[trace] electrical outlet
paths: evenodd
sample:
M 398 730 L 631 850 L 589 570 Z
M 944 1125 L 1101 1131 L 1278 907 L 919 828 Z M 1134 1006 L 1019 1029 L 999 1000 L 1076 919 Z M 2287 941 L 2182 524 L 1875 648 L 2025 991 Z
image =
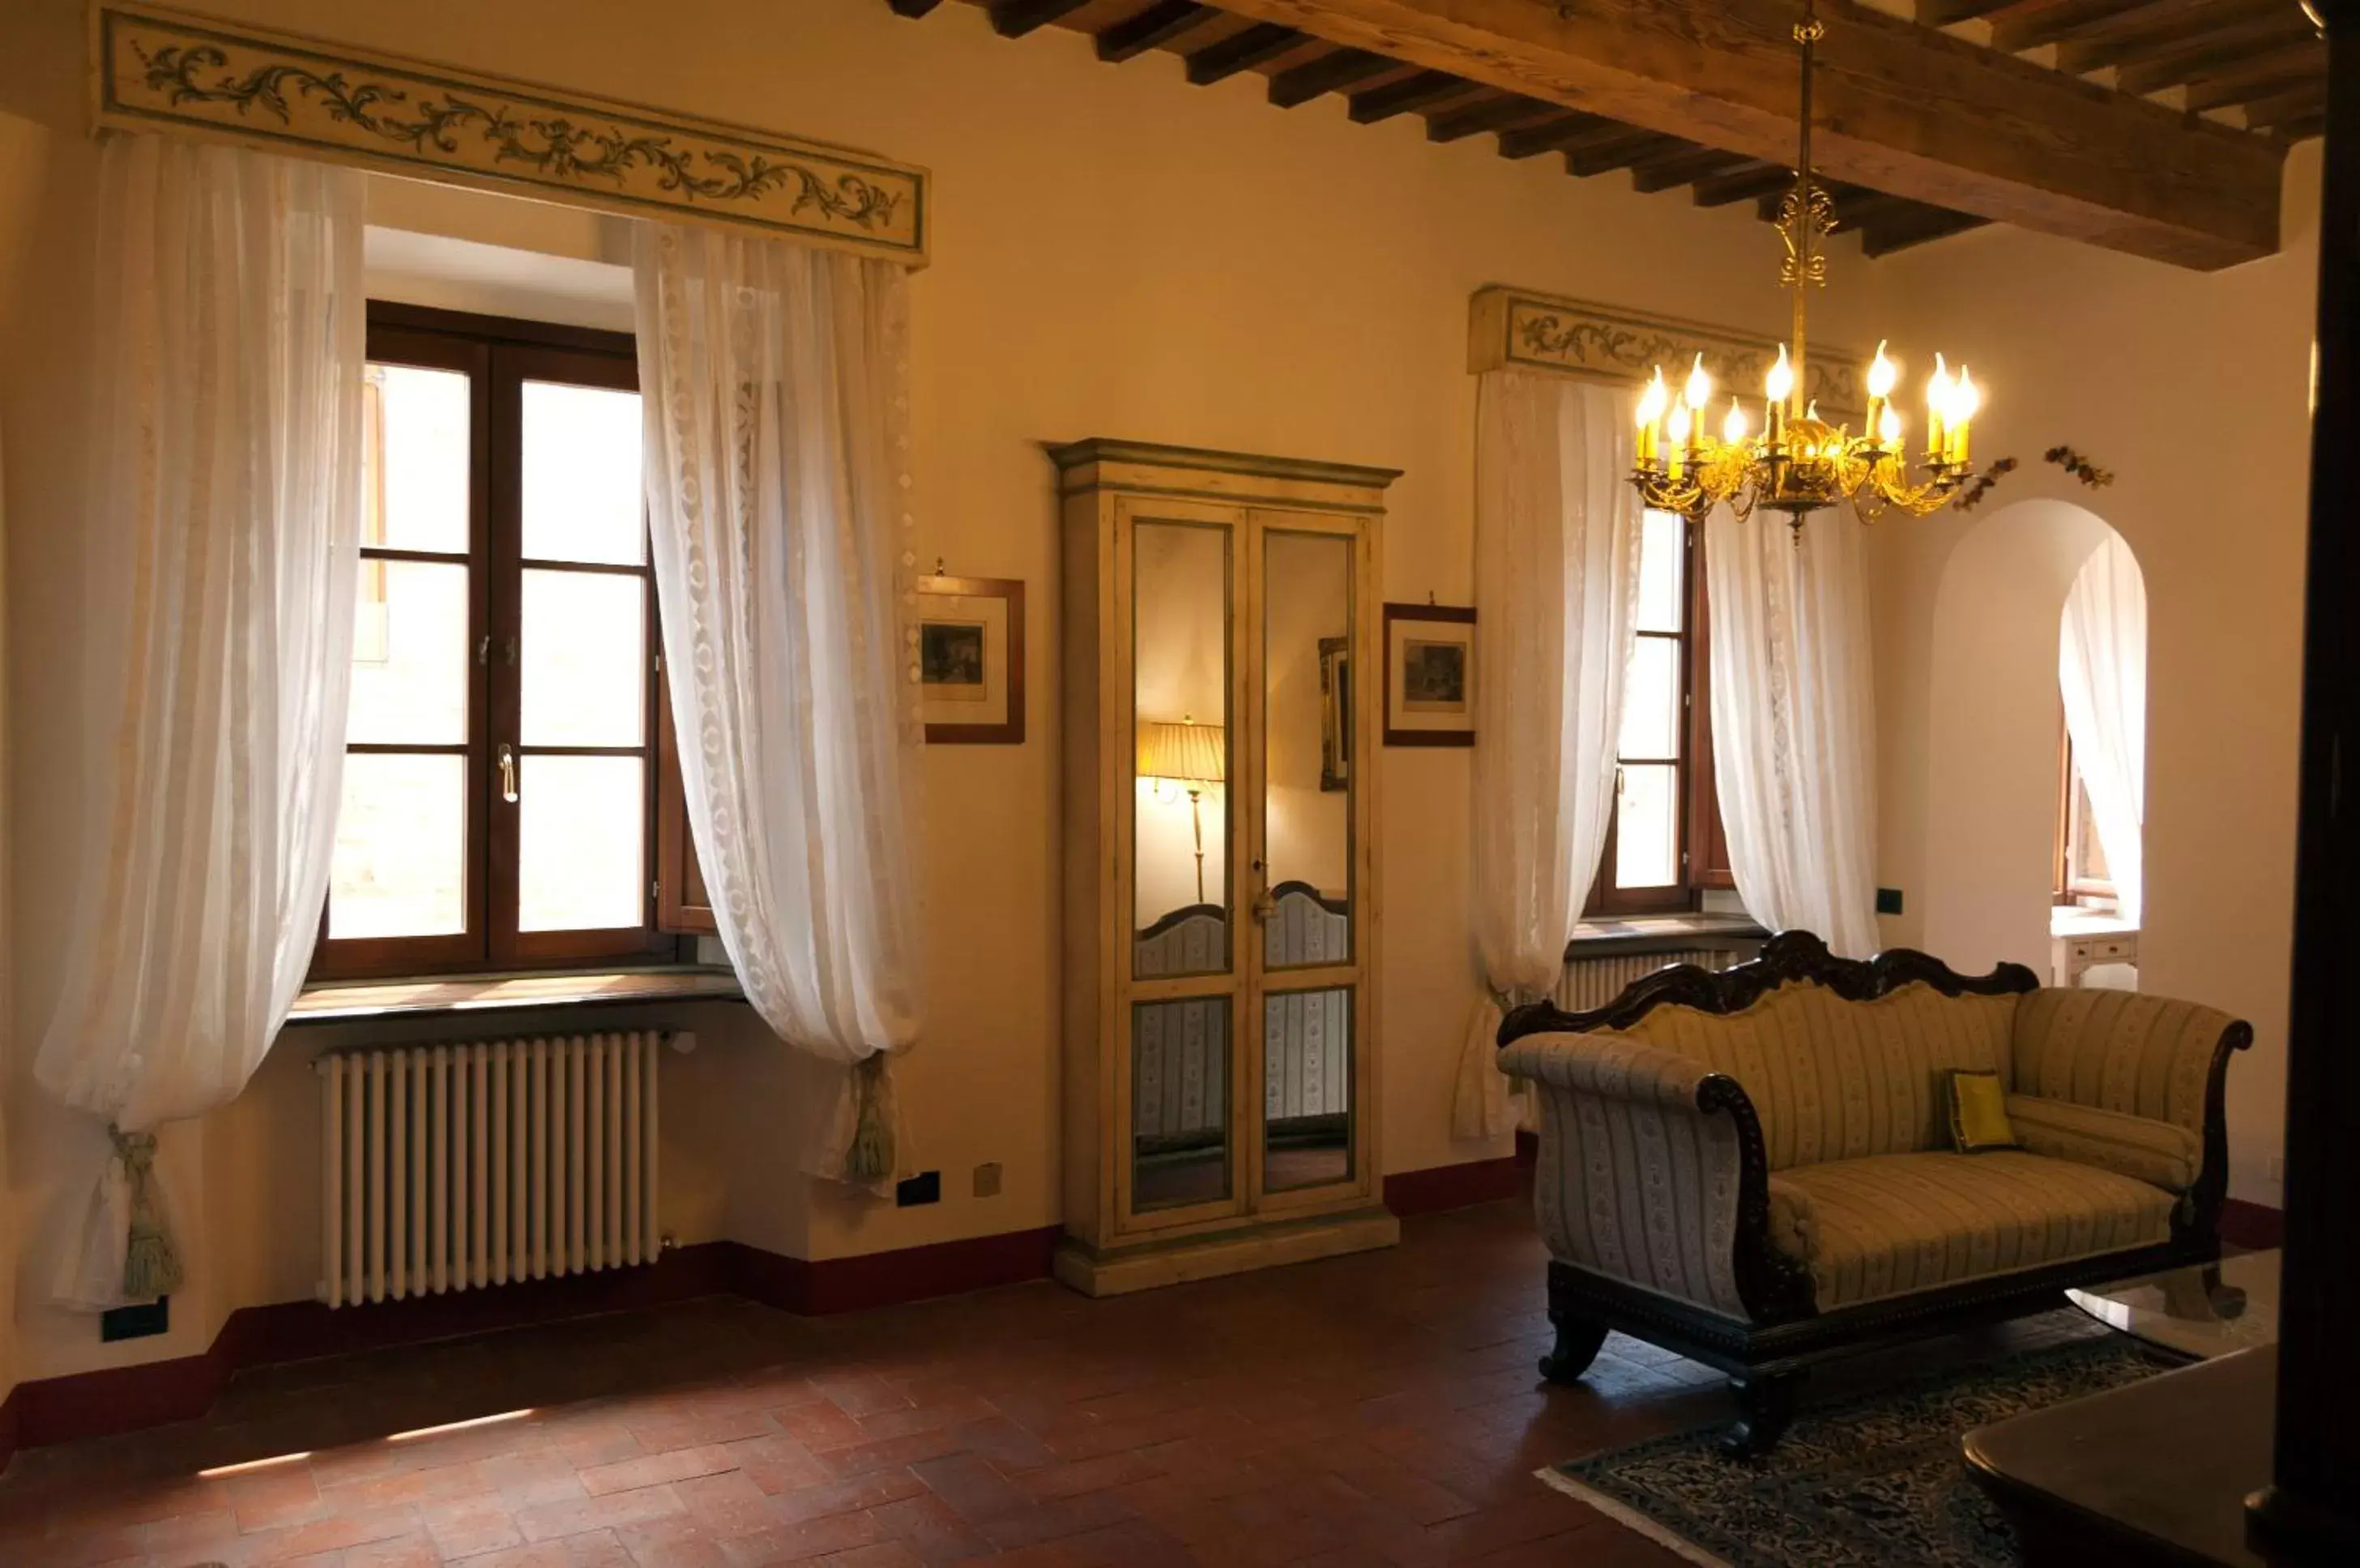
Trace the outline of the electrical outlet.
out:
M 1000 1193 L 1002 1182 L 1002 1166 L 998 1162 L 986 1162 L 974 1167 L 972 1194 L 979 1198 L 996 1197 Z
M 941 1199 L 940 1171 L 926 1171 L 897 1183 L 895 1196 L 897 1207 L 916 1206 L 939 1203 Z
M 1880 915 L 1901 915 L 1904 911 L 1904 897 L 1902 889 L 1880 887 L 1875 890 L 1875 912 Z
M 112 1342 L 167 1334 L 169 1328 L 169 1298 L 168 1294 L 149 1302 L 128 1305 L 105 1312 L 100 1317 L 102 1342 Z

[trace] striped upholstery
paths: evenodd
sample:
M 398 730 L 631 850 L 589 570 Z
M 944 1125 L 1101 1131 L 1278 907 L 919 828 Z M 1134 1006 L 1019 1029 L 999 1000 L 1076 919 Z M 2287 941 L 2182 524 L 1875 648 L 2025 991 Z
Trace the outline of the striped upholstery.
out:
M 1942 1152 L 1887 1155 L 1791 1170 L 1780 1181 L 1808 1204 L 1808 1263 L 1821 1311 L 2167 1241 L 2175 1199 L 2158 1187 L 2092 1167 L 2018 1150 L 1972 1155 Z
M 2202 1170 L 2202 1147 L 2199 1136 L 2171 1123 L 2029 1095 L 2016 1094 L 2006 1097 L 2006 1113 L 2018 1141 L 2030 1152 L 2106 1170 L 2177 1193 L 2193 1187 Z
M 1817 984 L 1791 983 L 1775 989 L 1744 1010 L 1722 1017 L 1679 1006 L 1658 1007 L 1630 1029 L 1630 1036 L 1681 1052 L 1734 1077 L 1744 1086 L 1763 1122 L 1773 1171 L 1831 1160 L 1949 1148 L 1939 1075 L 1950 1067 L 2010 1072 L 2009 1042 L 2017 996 L 1947 997 L 1920 982 L 1874 1001 L 1852 1003 Z
M 2215 1050 L 2233 1019 L 2217 1009 L 2149 995 L 2109 990 L 2043 989 L 2024 997 L 2014 1026 L 2015 1091 L 2171 1123 L 2199 1137 L 2202 1134 L 2209 1070 Z
M 1501 1070 L 1541 1083 L 1542 1128 L 1535 1189 L 1538 1225 L 1554 1257 L 1740 1318 L 1745 1315 L 1735 1284 L 1733 1255 L 1741 1159 L 1735 1126 L 1726 1115 L 1705 1116 L 1695 1108 L 1698 1086 L 1707 1071 L 1698 1061 L 1614 1034 L 1536 1036 L 1502 1050 Z

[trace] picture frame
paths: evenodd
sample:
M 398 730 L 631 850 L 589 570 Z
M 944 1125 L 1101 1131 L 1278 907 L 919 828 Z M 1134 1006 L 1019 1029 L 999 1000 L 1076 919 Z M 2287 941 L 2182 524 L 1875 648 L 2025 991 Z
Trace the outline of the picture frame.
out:
M 926 742 L 930 745 L 1022 745 L 1025 737 L 1024 588 L 1021 580 L 938 575 L 918 577 L 914 587 L 920 599 L 913 663 L 919 673 Z
M 1480 679 L 1474 637 L 1476 610 L 1472 607 L 1388 603 L 1383 605 L 1384 678 L 1383 743 L 1388 746 L 1470 746 L 1474 744 L 1476 681 Z
M 1320 787 L 1321 792 L 1345 792 L 1350 788 L 1352 690 L 1349 637 L 1320 637 L 1318 650 L 1321 725 L 1320 750 L 1321 766 Z

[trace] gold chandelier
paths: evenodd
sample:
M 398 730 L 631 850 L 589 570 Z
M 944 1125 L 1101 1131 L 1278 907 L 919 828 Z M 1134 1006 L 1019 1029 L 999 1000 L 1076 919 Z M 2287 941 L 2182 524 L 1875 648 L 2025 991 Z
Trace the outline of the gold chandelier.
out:
M 1640 401 L 1633 483 L 1648 507 L 1695 517 L 1724 502 L 1743 520 L 1759 506 L 1785 513 L 1797 533 L 1807 514 L 1848 499 L 1863 519 L 1874 519 L 1889 508 L 1921 517 L 1939 507 L 1970 476 L 1970 428 L 1981 397 L 1964 365 L 1952 376 L 1939 354 L 1927 387 L 1928 424 L 1922 455 L 1913 472 L 1901 416 L 1891 398 L 1900 373 L 1881 342 L 1865 376 L 1869 401 L 1863 432 L 1824 421 L 1805 391 L 1807 289 L 1826 283 L 1826 258 L 1819 243 L 1834 225 L 1832 199 L 1814 180 L 1810 153 L 1813 48 L 1825 32 L 1808 0 L 1794 33 L 1801 59 L 1799 149 L 1794 185 L 1782 200 L 1777 225 L 1786 250 L 1779 278 L 1793 294 L 1793 333 L 1765 379 L 1765 428 L 1750 434 L 1744 407 L 1732 396 L 1717 439 L 1705 429 L 1714 389 L 1699 354 L 1676 402 L 1658 365 Z

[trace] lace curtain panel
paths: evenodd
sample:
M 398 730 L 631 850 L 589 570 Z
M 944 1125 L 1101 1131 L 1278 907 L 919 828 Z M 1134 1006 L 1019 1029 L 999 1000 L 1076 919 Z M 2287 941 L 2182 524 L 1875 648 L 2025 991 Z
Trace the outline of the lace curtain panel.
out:
M 1716 785 L 1738 893 L 1753 917 L 1772 930 L 1804 929 L 1819 934 L 1839 955 L 1866 958 L 1879 944 L 1874 911 L 1875 815 L 1872 660 L 1863 527 L 1846 506 L 1812 513 L 1797 539 L 1782 515 L 1762 510 L 1743 524 L 1720 506 L 1706 522 L 1705 557 L 1710 617 L 1711 714 Z
M 637 321 L 654 566 L 688 814 L 720 934 L 748 999 L 779 1038 L 847 1069 L 834 1114 L 803 1158 L 812 1173 L 885 1192 L 907 1155 L 886 1063 L 917 1037 L 922 1011 L 921 897 L 911 850 L 920 840 L 921 722 L 916 654 L 914 522 L 909 460 L 906 283 L 898 265 L 714 231 L 643 222 L 636 236 Z
M 1476 572 L 1478 670 L 1472 838 L 1476 926 L 1489 989 L 1470 1018 L 1457 1079 L 1453 1132 L 1461 1138 L 1493 1138 L 1513 1127 L 1508 1081 L 1494 1063 L 1502 1004 L 1535 999 L 1552 992 L 1600 859 L 1611 820 L 1623 678 L 1634 644 L 1642 508 L 1630 484 L 1633 424 L 1627 393 L 1557 376 L 1498 370 L 1480 378 L 1477 441 Z
M 2060 623 L 2060 682 L 2074 762 L 2083 780 L 2122 917 L 2134 926 L 2140 922 L 2143 906 L 2143 811 L 2147 694 L 2147 605 L 2142 574 L 2129 548 L 2119 537 L 2110 536 L 2082 566 L 2069 591 Z
M 82 660 L 87 830 L 79 846 L 60 996 L 34 1064 L 38 1082 L 60 1100 L 118 1129 L 52 1290 L 58 1303 L 93 1312 L 170 1290 L 180 1274 L 163 1198 L 150 1178 L 154 1127 L 219 1106 L 240 1092 L 268 1050 L 308 971 L 325 894 L 340 792 L 357 571 L 365 323 L 362 175 L 240 149 L 117 135 L 102 149 L 93 455 L 82 527 L 87 571 Z

